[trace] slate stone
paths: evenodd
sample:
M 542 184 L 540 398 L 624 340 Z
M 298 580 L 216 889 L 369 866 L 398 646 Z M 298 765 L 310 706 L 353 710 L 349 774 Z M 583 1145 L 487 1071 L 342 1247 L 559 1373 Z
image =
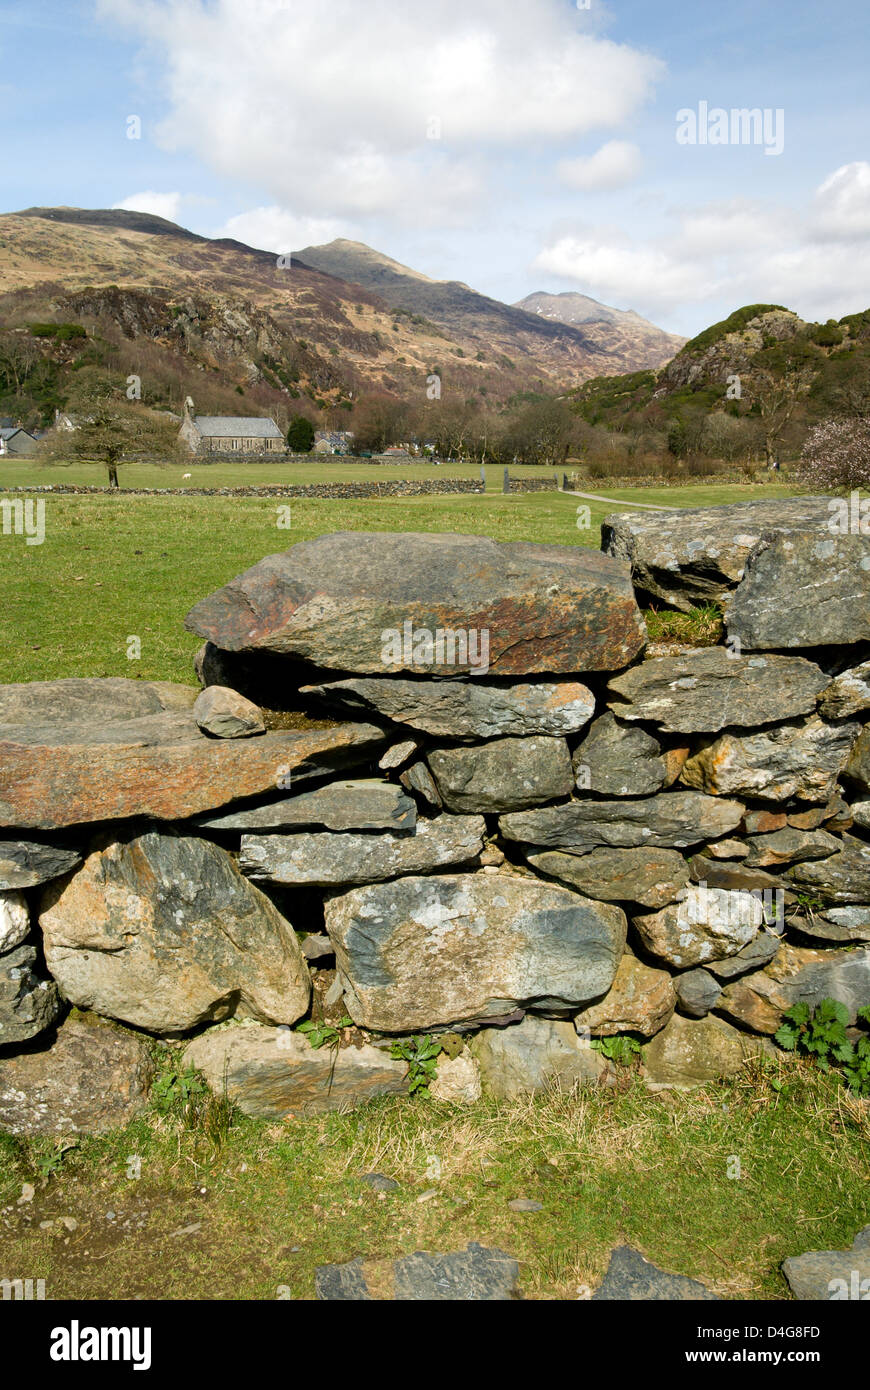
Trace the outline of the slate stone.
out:
M 463 535 L 346 532 L 320 536 L 265 559 L 195 606 L 186 619 L 187 628 L 230 652 L 267 649 L 346 673 L 383 675 L 407 671 L 445 676 L 463 673 L 503 675 L 558 674 L 621 669 L 642 649 L 647 636 L 625 565 L 583 547 L 494 542 L 487 538 Z M 440 652 L 433 645 L 439 631 L 467 635 L 467 648 L 445 639 Z
M 833 534 L 827 528 L 781 534 L 764 534 L 747 558 L 744 577 L 735 592 L 727 613 L 728 640 L 737 639 L 743 650 L 835 646 L 846 646 L 870 639 L 870 538 L 859 534 Z
M 698 1281 L 684 1276 L 671 1274 L 660 1269 L 631 1247 L 622 1246 L 613 1250 L 605 1278 L 592 1297 L 592 1301 L 717 1301 L 719 1297 Z
M 0 956 L 22 943 L 28 935 L 30 928 L 30 914 L 26 899 L 19 891 L 5 891 L 0 893 Z
M 736 828 L 742 818 L 743 806 L 737 801 L 708 796 L 692 791 L 668 791 L 641 801 L 615 800 L 575 801 L 552 807 L 522 811 L 502 816 L 499 821 L 500 831 L 507 839 L 582 852 L 601 846 L 620 848 L 646 847 L 655 848 L 670 847 L 681 848 L 724 836 Z
M 392 1034 L 504 1014 L 528 1002 L 540 1009 L 575 1009 L 608 991 L 625 944 L 626 918 L 619 908 L 585 899 L 566 889 L 509 873 L 410 877 L 355 889 L 326 903 L 326 928 L 335 945 L 337 966 L 344 983 L 348 1012 L 360 1026 Z
M 553 851 L 525 854 L 528 861 L 538 872 L 561 881 L 584 895 L 601 901 L 632 902 L 651 908 L 659 908 L 674 900 L 689 881 L 689 870 L 682 856 L 674 850 L 645 848 L 614 849 L 603 847 L 584 854 L 575 854 Z
M 668 778 L 669 768 L 658 741 L 641 729 L 627 727 L 619 722 L 608 712 L 597 718 L 573 756 L 572 763 L 578 790 L 589 790 L 607 796 L 629 796 L 650 795 L 660 790 Z
M 214 685 L 202 690 L 193 707 L 193 715 L 198 726 L 203 732 L 219 738 L 241 738 L 264 733 L 266 728 L 264 719 L 258 706 L 239 693 L 225 686 Z
M 235 1015 L 290 1025 L 303 1015 L 309 1005 L 309 974 L 294 930 L 264 895 L 240 874 L 231 855 L 213 843 L 197 838 L 155 831 L 95 848 L 72 879 L 44 889 L 40 915 L 47 965 L 69 1002 L 158 1034 L 176 1034 Z
M 617 698 L 609 701 L 611 710 L 623 721 L 644 720 L 658 724 L 664 732 L 685 733 L 717 732 L 727 727 L 753 727 L 813 712 L 817 697 L 829 680 L 816 664 L 801 658 L 773 655 L 738 657 L 722 646 L 695 649 L 680 655 L 644 661 L 608 682 L 608 691 Z
M 794 1298 L 800 1301 L 866 1301 L 870 1292 L 870 1224 L 857 1233 L 850 1249 L 815 1251 L 785 1259 L 781 1267 Z
M 674 986 L 680 1011 L 691 1018 L 702 1018 L 716 1007 L 722 993 L 722 987 L 715 977 L 705 969 L 696 968 L 677 975 L 674 981 Z
M 812 940 L 840 944 L 870 942 L 870 905 L 851 905 L 842 907 L 830 907 L 822 913 L 817 911 L 787 918 L 787 923 L 791 929 Z
M 744 947 L 732 956 L 707 962 L 705 968 L 719 979 L 729 980 L 762 968 L 775 958 L 780 948 L 781 942 L 780 937 L 772 932 L 763 929 Z
M 426 806 L 437 811 L 442 807 L 442 800 L 428 767 L 423 761 L 414 764 L 401 774 L 399 779 L 402 785 L 407 791 L 420 797 Z
M 497 739 L 478 746 L 432 749 L 428 755 L 428 763 L 444 806 L 454 812 L 499 813 L 535 806 L 569 794 L 574 784 L 570 755 L 564 738 L 540 737 Z
M 805 1003 L 811 1010 L 824 998 L 832 998 L 842 1003 L 848 1011 L 850 1024 L 855 1022 L 857 1010 L 870 1004 L 870 948 L 827 950 L 799 947 L 785 941 L 772 962 L 762 971 L 746 975 L 726 986 L 717 1005 L 717 1011 L 758 1033 L 773 1034 L 780 1025 L 784 1012 L 796 1004 Z
M 602 548 L 609 556 L 629 562 L 635 588 L 683 612 L 714 602 L 726 606 L 734 588 L 742 578 L 748 555 L 765 531 L 812 527 L 827 537 L 830 514 L 828 497 L 761 500 L 708 508 L 683 509 L 665 513 L 614 513 L 606 516 L 602 525 Z
M 808 831 L 787 827 L 769 834 L 751 837 L 749 841 L 749 854 L 744 863 L 746 868 L 787 865 L 791 863 L 822 859 L 840 851 L 842 847 L 842 841 L 822 830 Z
M 42 1033 L 55 1022 L 60 1012 L 60 1002 L 55 981 L 45 978 L 39 969 L 37 951 L 30 941 L 26 940 L 0 956 L 0 1048 L 26 1042 Z
M 379 760 L 378 766 L 381 771 L 388 771 L 400 767 L 411 757 L 416 753 L 419 745 L 416 740 L 404 740 L 391 745 Z
M 356 1107 L 380 1095 L 406 1093 L 408 1064 L 371 1045 L 313 1048 L 304 1034 L 289 1029 L 248 1026 L 206 1031 L 189 1044 L 184 1054 L 185 1064 L 200 1070 L 216 1095 L 226 1095 L 247 1115 L 270 1120 L 282 1120 L 290 1116 L 305 1116 Z
M 827 724 L 815 715 L 805 720 L 746 734 L 726 732 L 687 760 L 680 775 L 682 784 L 716 795 L 743 795 L 781 803 L 791 797 L 814 802 L 825 802 L 832 796 L 838 776 L 846 763 L 860 726 L 855 723 Z
M 870 709 L 870 659 L 842 672 L 832 680 L 822 693 L 818 705 L 819 714 L 828 719 L 836 719 L 850 716 Z
M 0 841 L 0 891 L 33 887 L 68 873 L 81 863 L 81 856 L 78 851 L 47 843 L 30 840 L 6 839 Z
M 527 1015 L 520 1023 L 504 1028 L 484 1028 L 471 1040 L 470 1049 L 480 1068 L 482 1088 L 489 1094 L 501 1098 L 510 1099 L 555 1087 L 569 1090 L 577 1084 L 596 1084 L 608 1067 L 601 1053 L 594 1050 L 578 1036 L 573 1023 Z
M 518 1262 L 502 1251 L 470 1241 L 466 1250 L 447 1254 L 433 1254 L 419 1251 L 391 1262 L 367 1261 L 360 1257 L 341 1265 L 318 1266 L 315 1271 L 316 1297 L 321 1301 L 498 1301 L 518 1299 Z
M 786 870 L 784 875 L 795 891 L 810 891 L 820 896 L 829 904 L 852 904 L 870 901 L 870 843 L 845 834 L 842 838 L 843 847 L 840 852 L 823 860 L 800 863 Z
M 252 879 L 300 886 L 341 887 L 354 884 L 379 882 L 405 874 L 418 874 L 449 866 L 470 864 L 482 851 L 486 832 L 485 822 L 481 816 L 455 816 L 444 814 L 430 820 L 418 819 L 413 834 L 300 833 L 289 835 L 242 835 L 239 863 L 241 870 Z
M 855 742 L 850 755 L 844 769 L 844 777 L 854 784 L 864 794 L 870 793 L 870 725 L 866 725 L 863 729 Z
M 197 827 L 212 830 L 242 831 L 280 830 L 301 827 L 320 827 L 333 831 L 356 830 L 388 830 L 413 832 L 416 821 L 416 803 L 396 784 L 376 779 L 349 779 L 330 782 L 313 790 L 268 800 L 251 807 L 197 817 L 194 822 Z
M 592 716 L 596 701 L 586 686 L 575 682 L 545 682 L 504 685 L 486 685 L 471 681 L 416 681 L 394 678 L 359 678 L 319 685 L 303 686 L 299 692 L 368 716 L 373 713 L 439 738 L 483 740 L 508 736 L 523 737 L 531 735 L 569 735 L 581 731 Z
M 0 825 L 48 829 L 78 824 L 143 816 L 160 820 L 178 820 L 287 786 L 291 774 L 294 781 L 310 779 L 367 759 L 386 741 L 383 730 L 364 724 L 305 731 L 271 731 L 251 741 L 211 739 L 200 731 L 191 712 L 197 692 L 162 684 L 157 694 L 146 685 L 140 701 L 126 688 L 140 683 L 109 680 L 103 683 L 66 681 L 36 683 L 38 695 L 24 696 L 19 686 L 0 687 Z M 146 714 L 137 712 L 163 701 L 165 707 Z
M 48 1035 L 17 1056 L 0 1056 L 0 1128 L 14 1135 L 67 1135 L 71 1133 L 100 1134 L 124 1127 L 144 1111 L 153 1072 L 147 1040 L 92 1019 L 67 1018 L 54 1035 Z

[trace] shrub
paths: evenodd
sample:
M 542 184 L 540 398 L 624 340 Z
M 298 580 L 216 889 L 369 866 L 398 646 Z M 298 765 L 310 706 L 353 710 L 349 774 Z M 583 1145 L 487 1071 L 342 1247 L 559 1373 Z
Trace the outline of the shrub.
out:
M 800 480 L 815 489 L 837 488 L 850 490 L 870 485 L 870 419 L 853 418 L 825 420 L 811 429 L 804 444 L 801 459 L 796 471 Z

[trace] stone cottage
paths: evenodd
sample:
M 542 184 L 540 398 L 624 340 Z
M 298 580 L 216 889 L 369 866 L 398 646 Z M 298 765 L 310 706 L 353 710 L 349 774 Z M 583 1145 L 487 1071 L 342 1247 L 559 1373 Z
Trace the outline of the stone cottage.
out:
M 280 454 L 285 450 L 286 443 L 282 432 L 271 418 L 194 415 L 194 403 L 189 395 L 184 402 L 182 423 L 179 432 L 180 438 L 186 442 L 193 453 L 248 454 Z

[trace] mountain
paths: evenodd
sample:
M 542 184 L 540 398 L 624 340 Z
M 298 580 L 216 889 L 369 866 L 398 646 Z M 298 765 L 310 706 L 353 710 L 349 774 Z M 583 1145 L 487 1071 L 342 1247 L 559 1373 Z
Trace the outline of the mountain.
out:
M 609 309 L 583 296 L 532 295 L 513 307 L 480 294 L 460 281 L 436 281 L 356 241 L 337 239 L 325 245 L 307 247 L 293 254 L 300 262 L 372 291 L 398 309 L 421 315 L 444 328 L 482 346 L 496 343 L 507 356 L 530 355 L 552 371 L 561 360 L 582 379 L 595 375 L 661 367 L 686 340 L 664 333 L 633 313 Z M 550 306 L 567 299 L 581 300 L 600 311 L 584 314 L 554 312 Z
M 631 310 L 620 310 L 603 304 L 591 297 L 575 292 L 558 293 L 534 292 L 517 303 L 515 307 L 548 320 L 575 326 L 582 325 L 585 331 L 594 333 L 600 346 L 604 346 L 622 358 L 625 372 L 659 368 L 669 361 L 685 344 L 685 338 L 664 331 Z

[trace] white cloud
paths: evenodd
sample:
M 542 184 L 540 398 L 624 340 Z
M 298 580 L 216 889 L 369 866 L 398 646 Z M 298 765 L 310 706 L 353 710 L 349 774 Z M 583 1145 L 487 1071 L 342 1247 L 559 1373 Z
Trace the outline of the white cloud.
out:
M 429 0 L 422 6 L 394 0 L 258 0 L 220 0 L 209 6 L 178 0 L 99 0 L 99 12 L 141 33 L 164 61 L 169 109 L 160 137 L 169 148 L 192 150 L 222 174 L 266 189 L 277 203 L 319 216 L 365 215 L 386 210 L 415 222 L 465 216 L 483 198 L 490 165 L 506 148 L 513 154 L 542 140 L 564 140 L 620 125 L 640 109 L 664 70 L 659 59 L 588 32 L 582 11 L 559 0 Z M 440 138 L 427 138 L 433 119 L 440 122 Z
M 631 142 L 614 140 L 606 143 L 591 156 L 561 161 L 557 167 L 557 174 L 561 181 L 571 187 L 585 191 L 609 190 L 625 186 L 637 178 L 642 168 L 642 160 L 639 148 Z
M 298 216 L 280 207 L 272 206 L 256 208 L 229 218 L 222 228 L 213 234 L 217 237 L 233 238 L 257 249 L 271 250 L 281 254 L 310 245 L 322 244 L 342 236 L 352 236 L 354 229 L 334 220 Z
M 815 205 L 814 233 L 821 240 L 842 240 L 863 239 L 870 237 L 870 162 L 857 161 L 842 166 L 833 172 L 816 190 Z
M 133 194 L 122 201 L 111 205 L 116 209 L 122 209 L 152 214 L 174 222 L 178 222 L 180 206 L 184 195 L 178 192 L 163 193 L 149 190 Z
M 649 314 L 672 315 L 678 307 L 725 299 L 735 308 L 753 302 L 780 302 L 808 319 L 838 318 L 870 302 L 870 163 L 844 165 L 826 178 L 803 208 L 753 202 L 740 198 L 671 211 L 672 227 L 656 239 L 634 241 L 613 228 L 595 228 L 573 236 L 555 235 L 534 261 L 534 267 L 564 281 L 575 282 L 584 292 Z

